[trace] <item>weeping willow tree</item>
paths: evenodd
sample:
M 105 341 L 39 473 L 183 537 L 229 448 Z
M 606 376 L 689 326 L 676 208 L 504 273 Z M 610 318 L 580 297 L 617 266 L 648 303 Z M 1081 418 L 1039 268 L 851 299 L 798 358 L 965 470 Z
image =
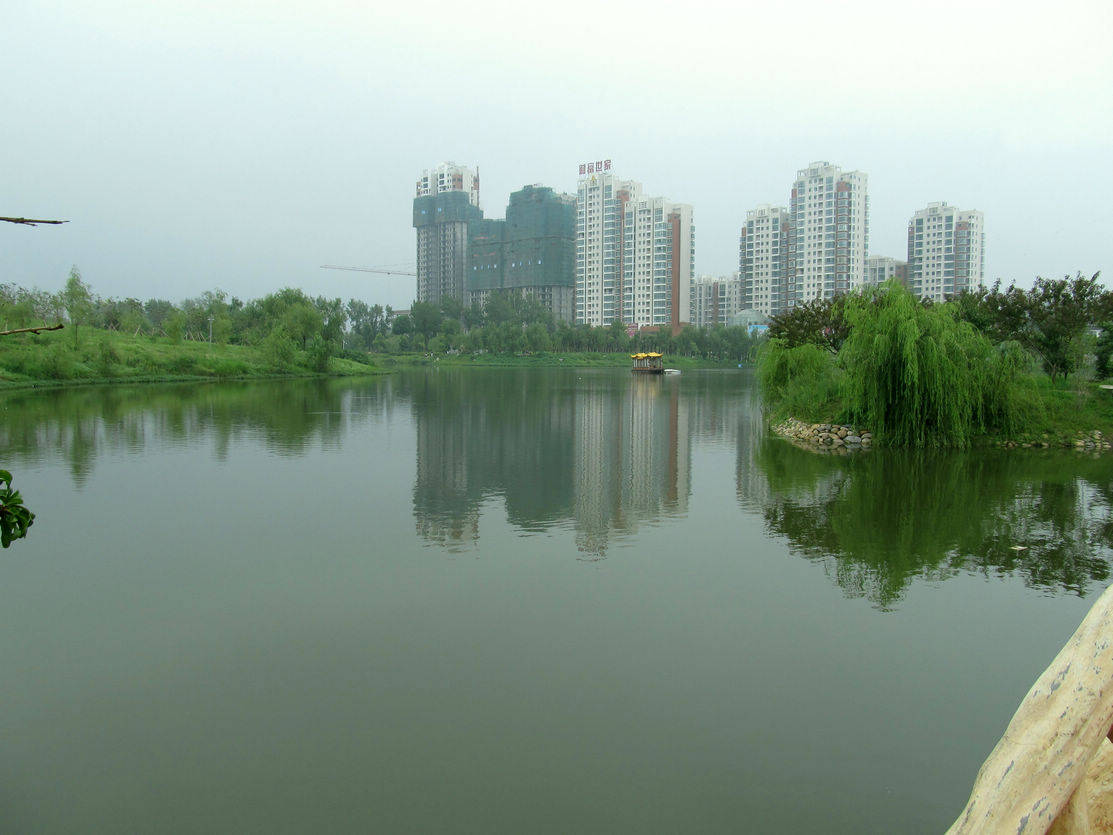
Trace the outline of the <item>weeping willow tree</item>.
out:
M 968 323 L 958 320 L 951 305 L 921 305 L 904 286 L 892 281 L 873 293 L 849 298 L 846 314 L 852 330 L 840 353 L 839 362 L 845 371 L 844 386 L 846 410 L 855 423 L 872 428 L 881 442 L 895 446 L 968 446 L 974 436 L 989 432 L 1011 432 L 1021 418 L 1018 373 L 1024 362 L 1018 350 L 996 347 Z

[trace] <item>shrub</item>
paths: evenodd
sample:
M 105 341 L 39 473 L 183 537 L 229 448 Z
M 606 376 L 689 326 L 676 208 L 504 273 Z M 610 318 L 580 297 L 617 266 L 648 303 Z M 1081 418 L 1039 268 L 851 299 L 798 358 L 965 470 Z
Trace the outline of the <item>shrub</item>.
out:
M 829 351 L 813 343 L 802 343 L 790 348 L 783 339 L 771 339 L 761 349 L 758 356 L 758 378 L 764 395 L 778 414 L 790 414 L 798 418 L 822 420 L 841 410 L 838 404 L 841 387 L 842 373 Z
M 69 379 L 73 377 L 75 369 L 71 353 L 60 341 L 52 344 L 43 352 L 41 363 L 36 364 L 31 362 L 26 363 L 29 367 L 26 373 L 32 376 L 40 376 L 45 379 Z M 37 373 L 33 369 L 37 364 Z
M 272 329 L 260 346 L 264 359 L 273 370 L 284 371 L 289 369 L 294 360 L 295 348 L 292 340 L 284 326 L 279 325 Z
M 179 374 L 188 374 L 195 371 L 197 364 L 197 358 L 192 355 L 181 355 L 172 358 L 167 365 L 169 371 Z
M 120 362 L 120 358 L 115 348 L 110 339 L 105 336 L 98 340 L 97 349 L 97 355 L 95 359 L 97 372 L 100 376 L 109 377 L 113 375 L 115 365 Z
M 330 342 L 320 336 L 314 336 L 309 340 L 307 351 L 310 367 L 315 371 L 323 373 L 328 371 L 328 360 L 332 354 L 332 346 Z
M 248 364 L 240 360 L 228 358 L 212 359 L 209 364 L 211 373 L 216 376 L 221 377 L 225 377 L 246 376 L 250 369 Z
M 1095 376 L 1100 380 L 1106 379 L 1113 374 L 1113 320 L 1102 323 L 1100 334 L 1095 344 Z

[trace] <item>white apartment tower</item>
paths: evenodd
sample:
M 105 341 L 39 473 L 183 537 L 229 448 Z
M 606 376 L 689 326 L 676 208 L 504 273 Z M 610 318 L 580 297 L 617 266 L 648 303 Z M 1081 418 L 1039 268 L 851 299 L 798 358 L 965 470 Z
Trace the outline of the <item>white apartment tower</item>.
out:
M 629 201 L 623 205 L 622 312 L 622 322 L 640 327 L 669 325 L 677 333 L 682 324 L 690 322 L 690 287 L 694 274 L 694 239 L 693 210 L 690 205 L 673 203 L 659 196 Z
M 416 197 L 435 195 L 449 191 L 463 191 L 467 193 L 472 206 L 480 207 L 479 196 L 480 183 L 478 171 L 452 162 L 446 162 L 433 169 L 425 169 L 416 184 Z
M 746 224 L 741 229 L 739 244 L 739 272 L 741 287 L 741 310 L 757 310 L 766 316 L 775 315 L 788 306 L 790 297 L 787 279 L 789 273 L 788 248 L 792 238 L 792 227 L 789 213 L 785 208 L 764 204 L 747 212 Z
M 985 258 L 984 218 L 982 212 L 974 210 L 962 211 L 944 202 L 935 202 L 916 212 L 908 224 L 908 274 L 912 292 L 922 298 L 941 301 L 984 284 Z
M 907 263 L 888 256 L 873 255 L 866 259 L 866 270 L 865 287 L 876 287 L 895 277 L 903 283 L 907 283 L 908 272 Z
M 690 286 L 694 271 L 694 229 L 691 205 L 674 203 L 663 198 L 643 196 L 641 183 L 618 179 L 611 170 L 609 161 L 582 166 L 577 192 L 576 217 L 576 271 L 575 322 L 596 326 L 607 325 L 616 320 L 639 327 L 669 325 L 676 331 L 690 319 Z
M 789 304 L 833 296 L 856 289 L 864 283 L 868 242 L 868 176 L 858 171 L 846 172 L 828 162 L 816 162 L 798 172 L 791 192 L 790 217 L 795 232 L 789 246 L 788 282 Z
M 697 327 L 710 327 L 728 324 L 730 319 L 742 309 L 742 282 L 737 272 L 728 278 L 709 276 L 697 276 L 691 284 L 690 301 L 691 324 Z
M 621 277 L 619 266 L 622 247 L 624 208 L 626 203 L 641 196 L 640 183 L 618 180 L 608 165 L 602 173 L 596 172 L 591 164 L 592 173 L 582 173 L 578 182 L 576 212 L 576 279 L 574 321 L 598 326 L 609 323 L 621 315 Z

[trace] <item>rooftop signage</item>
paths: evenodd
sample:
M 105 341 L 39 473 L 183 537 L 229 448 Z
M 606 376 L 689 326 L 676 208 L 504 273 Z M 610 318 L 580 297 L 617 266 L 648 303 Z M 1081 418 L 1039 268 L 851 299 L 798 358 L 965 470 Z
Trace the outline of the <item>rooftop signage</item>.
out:
M 582 176 L 588 174 L 601 173 L 611 170 L 612 164 L 610 159 L 579 164 L 579 174 Z

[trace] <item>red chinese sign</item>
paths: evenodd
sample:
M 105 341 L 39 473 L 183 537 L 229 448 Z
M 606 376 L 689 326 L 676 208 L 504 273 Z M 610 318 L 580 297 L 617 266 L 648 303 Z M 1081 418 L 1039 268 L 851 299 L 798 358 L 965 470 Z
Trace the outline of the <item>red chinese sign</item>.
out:
M 585 163 L 579 165 L 579 173 L 581 176 L 586 174 L 601 173 L 611 170 L 612 164 L 611 159 Z

